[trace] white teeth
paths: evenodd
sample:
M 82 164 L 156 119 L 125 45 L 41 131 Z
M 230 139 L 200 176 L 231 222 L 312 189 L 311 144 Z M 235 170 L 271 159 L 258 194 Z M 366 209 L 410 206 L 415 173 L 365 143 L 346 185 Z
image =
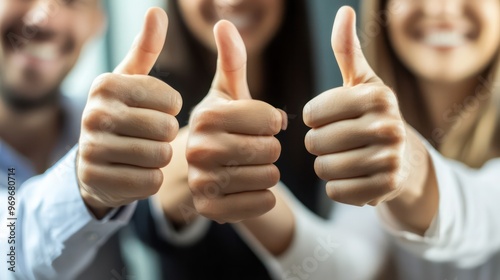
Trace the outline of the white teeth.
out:
M 28 43 L 24 49 L 22 50 L 29 55 L 41 60 L 47 61 L 55 59 L 58 53 L 56 46 L 52 44 L 46 44 Z
M 424 36 L 423 41 L 428 45 L 435 47 L 445 47 L 447 48 L 458 47 L 464 44 L 466 40 L 463 34 L 459 32 L 455 31 L 433 31 L 435 32 L 430 32 Z
M 218 11 L 218 13 L 219 19 L 224 19 L 229 21 L 233 23 L 238 29 L 244 29 L 249 27 L 252 23 L 252 18 L 251 16 L 246 14 L 236 13 L 225 10 Z
M 242 29 L 247 27 L 250 25 L 251 21 L 249 17 L 239 16 L 224 16 L 224 20 L 225 19 L 231 22 L 239 29 L 241 28 Z

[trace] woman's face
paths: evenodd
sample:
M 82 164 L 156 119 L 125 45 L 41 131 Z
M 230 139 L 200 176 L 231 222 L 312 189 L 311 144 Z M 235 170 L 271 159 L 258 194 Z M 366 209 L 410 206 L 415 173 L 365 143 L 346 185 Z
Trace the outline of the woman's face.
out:
M 245 43 L 249 55 L 261 53 L 269 42 L 274 36 L 279 28 L 284 16 L 285 4 L 285 0 L 178 0 L 181 14 L 188 28 L 201 43 L 216 52 L 215 40 L 213 36 L 213 27 L 218 20 L 223 19 L 231 21 L 238 29 Z
M 453 83 L 472 78 L 480 74 L 489 64 L 498 51 L 500 43 L 500 0 L 389 0 L 390 13 L 388 13 L 388 34 L 393 47 L 397 55 L 407 67 L 420 79 L 433 82 L 443 83 Z

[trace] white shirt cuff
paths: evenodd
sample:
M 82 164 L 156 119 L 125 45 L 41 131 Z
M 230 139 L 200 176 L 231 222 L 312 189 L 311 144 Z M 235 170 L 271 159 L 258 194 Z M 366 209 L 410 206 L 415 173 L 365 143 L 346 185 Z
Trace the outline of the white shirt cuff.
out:
M 443 236 L 447 236 L 447 230 L 448 226 L 441 223 L 447 220 L 446 216 L 449 211 L 453 211 L 450 203 L 450 199 L 459 199 L 456 193 L 453 189 L 456 185 L 455 179 L 449 165 L 450 163 L 424 139 L 421 138 L 426 147 L 431 158 L 432 166 L 436 175 L 439 195 L 439 204 L 438 211 L 432 221 L 430 226 L 422 236 L 411 231 L 399 222 L 390 212 L 387 206 L 384 204 L 377 207 L 382 223 L 385 229 L 400 241 L 413 243 L 418 246 L 419 244 L 425 246 L 441 242 Z
M 56 277 L 54 273 L 58 271 L 57 275 L 65 275 L 72 277 L 88 264 L 100 245 L 106 241 L 113 233 L 128 223 L 136 207 L 136 203 L 120 208 L 109 214 L 103 220 L 96 220 L 86 206 L 81 196 L 76 175 L 76 157 L 77 147 L 74 147 L 68 154 L 50 169 L 42 175 L 32 178 L 23 185 L 19 195 L 23 220 L 20 234 L 23 238 L 23 251 L 27 254 L 26 269 L 34 271 L 35 275 L 42 275 L 46 277 Z
M 164 214 L 160 203 L 156 197 L 153 196 L 149 198 L 150 211 L 157 231 L 160 237 L 171 244 L 179 246 L 189 246 L 194 244 L 203 238 L 209 229 L 211 221 L 200 215 L 188 225 L 187 225 L 180 230 L 176 230 Z

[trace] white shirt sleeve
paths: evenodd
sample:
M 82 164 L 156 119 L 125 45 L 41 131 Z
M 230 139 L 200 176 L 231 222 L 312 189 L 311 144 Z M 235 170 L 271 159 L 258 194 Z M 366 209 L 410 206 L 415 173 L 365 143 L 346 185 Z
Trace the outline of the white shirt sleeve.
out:
M 431 157 L 437 178 L 439 191 L 439 207 L 430 227 L 423 236 L 415 234 L 401 226 L 386 208 L 380 208 L 379 213 L 385 227 L 395 238 L 399 245 L 424 259 L 434 262 L 453 262 L 461 268 L 473 267 L 483 263 L 494 254 L 500 251 L 500 220 L 498 216 L 500 212 L 500 159 L 491 160 L 479 170 L 470 168 L 458 162 L 445 158 L 429 144 L 425 143 Z
M 282 184 L 279 188 L 285 195 L 288 202 L 295 215 L 295 230 L 293 240 L 287 251 L 277 257 L 269 253 L 252 235 L 243 225 L 236 223 L 235 227 L 247 243 L 266 266 L 275 279 L 293 280 L 304 279 L 316 280 L 334 279 L 338 280 L 359 279 L 372 279 L 378 274 L 386 259 L 388 244 L 381 228 L 377 220 L 376 211 L 370 207 L 359 208 L 340 204 L 336 204 L 333 210 L 335 214 L 332 220 L 327 221 L 320 218 L 311 212 L 296 199 Z
M 91 262 L 99 247 L 117 230 L 128 223 L 135 209 L 136 203 L 121 208 L 110 213 L 103 220 L 96 220 L 86 207 L 81 197 L 77 181 L 75 164 L 77 147 L 75 147 L 62 159 L 44 174 L 31 179 L 21 186 L 17 195 L 17 200 L 19 208 L 17 215 L 15 238 L 17 265 L 15 273 L 6 273 L 6 268 L 0 265 L 2 275 L 6 275 L 8 279 L 71 279 L 75 277 Z
M 158 200 L 155 196 L 149 197 L 150 210 L 158 235 L 166 241 L 174 245 L 181 246 L 189 246 L 199 241 L 205 236 L 209 229 L 211 221 L 200 215 L 188 225 L 184 227 L 180 230 L 176 230 L 166 216 L 165 216 Z

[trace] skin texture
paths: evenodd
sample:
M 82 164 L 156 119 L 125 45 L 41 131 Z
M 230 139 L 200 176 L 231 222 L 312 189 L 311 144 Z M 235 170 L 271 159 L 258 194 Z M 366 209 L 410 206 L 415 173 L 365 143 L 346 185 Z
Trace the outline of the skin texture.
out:
M 398 105 L 396 96 L 371 69 L 362 52 L 355 28 L 355 12 L 350 7 L 342 7 L 336 17 L 332 34 L 332 47 L 344 80 L 344 86 L 327 91 L 310 101 L 304 108 L 304 121 L 311 129 L 305 139 L 306 149 L 316 156 L 315 169 L 319 177 L 327 181 L 326 192 L 331 199 L 343 203 L 359 206 L 367 204 L 375 206 L 383 202 L 394 200 L 392 210 L 410 212 L 420 207 L 416 201 L 428 188 L 433 196 L 428 201 L 432 202 L 431 209 L 437 209 L 436 183 L 430 167 L 429 156 L 424 146 L 409 125 L 403 120 Z M 435 211 L 431 211 L 421 213 L 413 220 L 404 222 L 419 232 L 428 228 Z M 418 156 L 419 161 L 412 160 Z
M 163 181 L 163 174 L 160 169 L 168 164 L 172 156 L 172 150 L 169 143 L 176 137 L 178 130 L 178 123 L 175 117 L 181 109 L 182 101 L 180 94 L 163 82 L 148 75 L 163 47 L 167 32 L 168 20 L 166 13 L 158 8 L 152 8 L 147 12 L 143 29 L 126 57 L 113 73 L 102 75 L 95 80 L 89 94 L 89 98 L 83 114 L 82 126 L 77 163 L 77 173 L 82 196 L 87 204 L 99 218 L 111 208 L 124 205 L 151 196 L 157 192 Z
M 235 27 L 229 21 L 221 21 L 213 28 L 219 52 L 217 71 L 210 91 L 203 101 L 194 109 L 190 121 L 190 130 L 186 155 L 189 166 L 188 178 L 195 205 L 200 214 L 220 222 L 237 222 L 244 219 L 256 217 L 270 210 L 275 205 L 275 198 L 268 189 L 276 185 L 279 179 L 279 171 L 273 163 L 278 159 L 281 149 L 278 140 L 274 137 L 282 128 L 282 114 L 275 108 L 261 101 L 252 100 L 246 82 L 246 55 L 243 42 Z M 240 151 L 247 147 L 262 147 L 257 151 L 249 155 Z M 230 178 L 226 181 L 224 177 L 231 173 Z
M 216 24 L 214 31 L 219 54 L 216 74 L 210 91 L 203 101 L 194 109 L 190 121 L 188 142 L 186 156 L 189 166 L 188 179 L 195 207 L 200 214 L 221 223 L 235 223 L 241 221 L 271 253 L 278 254 L 285 250 L 292 238 L 294 221 L 292 213 L 276 192 L 269 190 L 279 181 L 279 171 L 273 163 L 278 159 L 281 151 L 280 143 L 274 136 L 287 126 L 287 118 L 281 111 L 261 101 L 252 100 L 246 81 L 246 54 L 243 42 L 236 28 L 229 22 L 223 20 Z M 264 233 L 270 230 L 281 237 L 279 243 L 271 236 Z M 283 223 L 272 223 L 279 218 Z M 273 225 L 271 229 L 265 225 Z

